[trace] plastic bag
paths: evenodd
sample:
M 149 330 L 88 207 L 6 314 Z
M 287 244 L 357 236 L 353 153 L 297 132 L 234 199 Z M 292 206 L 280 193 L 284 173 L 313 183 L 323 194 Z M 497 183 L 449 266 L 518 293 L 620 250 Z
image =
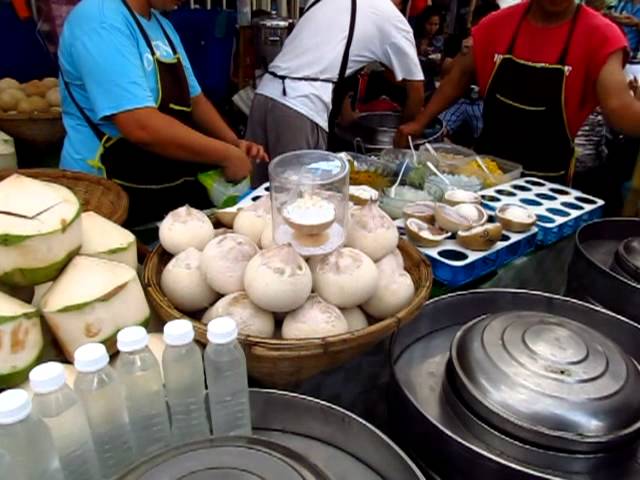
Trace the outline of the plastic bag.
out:
M 210 198 L 216 208 L 225 208 L 233 206 L 239 202 L 250 190 L 250 180 L 248 177 L 236 184 L 227 182 L 224 177 L 221 170 L 216 169 L 198 174 L 198 181 L 206 187 Z

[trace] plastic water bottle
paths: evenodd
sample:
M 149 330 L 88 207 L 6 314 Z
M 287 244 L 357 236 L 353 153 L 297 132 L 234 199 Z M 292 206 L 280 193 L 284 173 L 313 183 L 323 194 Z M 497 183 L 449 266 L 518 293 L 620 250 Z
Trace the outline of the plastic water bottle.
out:
M 209 422 L 207 418 L 205 403 L 205 384 L 202 354 L 198 346 L 193 342 L 194 336 L 193 326 L 189 320 L 175 320 L 165 324 L 163 338 L 166 345 L 162 358 L 165 386 L 170 412 L 172 440 L 174 444 L 180 444 L 187 441 L 205 438 L 210 435 Z
M 170 445 L 170 427 L 165 395 L 160 367 L 158 362 L 148 346 L 149 337 L 145 329 L 140 326 L 126 327 L 117 334 L 117 344 L 120 354 L 116 362 L 116 371 L 125 388 L 125 398 L 136 452 L 141 458 Z
M 85 480 L 100 479 L 100 473 L 90 431 L 84 410 L 75 393 L 66 385 L 64 367 L 58 362 L 48 362 L 40 365 L 31 370 L 29 377 L 31 387 L 34 393 L 33 401 L 33 410 L 49 427 L 65 478 L 65 480 Z
M 32 403 L 27 392 L 21 389 L 13 389 L 0 393 L 0 451 L 6 452 L 11 460 L 14 469 L 21 473 L 26 480 L 64 480 L 51 435 L 47 426 L 43 421 L 32 413 Z M 13 479 L 1 472 L 0 478 Z
M 212 419 L 213 435 L 251 435 L 251 421 L 246 363 L 244 353 L 236 339 L 238 331 L 235 321 L 229 317 L 220 317 L 208 323 L 207 337 L 210 342 L 205 351 L 204 359 L 209 396 L 210 411 Z
M 134 461 L 132 437 L 127 414 L 124 395 L 124 389 L 115 372 L 109 365 L 109 356 L 103 344 L 92 343 L 79 347 L 74 353 L 74 365 L 78 372 L 74 385 L 74 389 L 82 404 L 87 418 L 101 473 L 104 478 L 110 479 L 118 475 L 131 466 Z
M 0 449 L 0 473 L 2 473 L 4 478 L 15 480 L 25 480 L 25 477 L 22 472 L 18 471 L 14 463 L 8 453 Z

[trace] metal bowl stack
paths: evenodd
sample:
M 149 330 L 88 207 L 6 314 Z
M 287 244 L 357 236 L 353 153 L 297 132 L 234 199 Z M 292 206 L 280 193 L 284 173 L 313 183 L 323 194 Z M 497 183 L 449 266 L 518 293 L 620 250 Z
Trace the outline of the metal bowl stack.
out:
M 405 431 L 406 445 L 424 445 L 429 447 L 413 453 L 425 466 L 446 478 L 537 479 L 591 480 L 608 478 L 621 480 L 640 477 L 640 466 L 637 461 L 640 426 L 640 370 L 637 361 L 640 356 L 640 329 L 625 319 L 579 302 L 535 292 L 500 290 L 484 290 L 448 296 L 429 302 L 422 311 L 422 318 L 399 333 L 392 347 L 393 370 L 396 384 L 393 410 L 396 424 Z

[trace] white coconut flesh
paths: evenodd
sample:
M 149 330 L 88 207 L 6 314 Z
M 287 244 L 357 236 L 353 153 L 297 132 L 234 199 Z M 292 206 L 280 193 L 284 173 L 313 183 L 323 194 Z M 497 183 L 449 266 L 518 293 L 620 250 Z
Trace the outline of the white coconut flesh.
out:
M 349 331 L 356 331 L 368 327 L 368 321 L 365 315 L 360 308 L 356 307 L 355 308 L 345 309 L 340 309 L 348 325 Z
M 25 381 L 29 371 L 35 364 L 43 348 L 43 339 L 39 314 L 36 308 L 28 304 L 0 292 L 0 389 L 13 387 Z
M 340 310 L 336 307 L 326 302 L 319 296 L 314 294 L 299 308 L 286 316 L 282 326 L 282 338 L 289 339 L 318 338 L 347 333 L 349 329 L 347 322 Z
M 296 251 L 289 245 L 281 245 L 260 252 L 248 263 L 244 275 L 244 284 L 245 290 L 251 301 L 261 308 L 271 312 L 289 312 L 301 306 L 310 295 L 312 288 L 312 277 L 309 267 Z
M 170 253 L 175 255 L 191 247 L 202 250 L 215 235 L 214 226 L 204 212 L 186 205 L 170 212 L 162 221 L 159 230 L 159 236 L 160 242 L 164 249 Z
M 245 269 L 250 260 L 257 254 L 259 250 L 255 243 L 246 236 L 237 234 L 227 234 L 213 239 L 204 249 L 201 261 L 201 269 L 210 287 L 224 295 L 244 290 L 244 275 Z
M 104 342 L 111 339 L 123 327 L 135 325 L 144 325 L 148 322 L 150 311 L 136 271 L 123 264 L 86 256 L 76 256 L 45 294 L 40 304 L 41 311 L 68 359 L 72 360 L 74 351 L 80 346 L 90 342 Z
M 379 260 L 393 251 L 397 246 L 399 239 L 398 231 L 392 219 L 374 203 L 370 203 L 362 207 L 357 207 L 351 210 L 350 220 L 347 238 L 347 246 L 353 247 L 367 254 L 374 262 Z
M 378 281 L 378 269 L 372 260 L 362 252 L 352 248 L 346 247 L 337 250 L 321 258 L 315 267 L 313 273 L 314 290 L 326 301 L 340 308 L 353 308 L 365 302 L 375 293 Z
M 138 267 L 136 239 L 132 233 L 119 225 L 93 212 L 84 212 L 82 215 L 82 245 L 80 254 L 104 259 L 122 263 L 134 269 Z
M 366 302 L 361 307 L 365 312 L 374 318 L 380 320 L 393 316 L 399 312 L 410 304 L 415 294 L 415 287 L 411 277 L 406 271 L 388 271 L 379 276 L 378 286 L 373 296 Z
M 52 281 L 42 284 L 34 286 L 34 291 L 33 296 L 30 303 L 35 307 L 39 307 L 41 301 L 44 296 L 53 283 Z
M 273 314 L 259 307 L 253 303 L 245 292 L 237 292 L 226 296 L 221 299 L 205 313 L 202 319 L 203 323 L 207 324 L 212 320 L 224 316 L 229 316 L 234 319 L 241 334 L 250 336 L 267 337 L 273 337 L 275 330 L 275 323 Z
M 30 286 L 46 282 L 55 278 L 74 255 L 81 249 L 82 232 L 79 201 L 71 191 L 64 187 L 55 184 L 39 181 L 15 173 L 0 183 L 0 282 L 17 286 Z
M 209 285 L 201 269 L 202 253 L 194 248 L 189 248 L 176 256 L 167 264 L 161 275 L 160 285 L 162 290 L 174 306 L 178 309 L 185 312 L 191 312 L 207 308 L 220 297 Z

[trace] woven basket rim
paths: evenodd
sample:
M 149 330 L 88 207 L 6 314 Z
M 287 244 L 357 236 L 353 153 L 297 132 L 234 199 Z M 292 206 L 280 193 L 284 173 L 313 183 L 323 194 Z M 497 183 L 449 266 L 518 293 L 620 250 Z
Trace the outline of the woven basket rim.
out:
M 407 261 L 407 256 L 414 259 L 413 265 L 418 265 L 418 281 L 413 278 L 416 289 L 413 299 L 409 305 L 395 315 L 371 324 L 365 328 L 342 334 L 316 338 L 300 339 L 293 339 L 271 338 L 243 335 L 238 336 L 245 347 L 262 349 L 272 351 L 280 350 L 279 354 L 290 353 L 294 355 L 302 350 L 307 354 L 309 349 L 327 351 L 334 347 L 356 339 L 379 336 L 383 338 L 413 318 L 417 312 L 428 299 L 433 283 L 433 276 L 430 262 L 408 241 L 401 238 L 398 247 Z M 184 318 L 190 320 L 196 329 L 206 330 L 206 325 L 175 308 L 161 290 L 159 282 L 160 272 L 155 271 L 159 268 L 161 257 L 168 254 L 159 244 L 145 260 L 143 268 L 143 285 L 155 308 L 156 312 L 164 323 L 177 318 Z

